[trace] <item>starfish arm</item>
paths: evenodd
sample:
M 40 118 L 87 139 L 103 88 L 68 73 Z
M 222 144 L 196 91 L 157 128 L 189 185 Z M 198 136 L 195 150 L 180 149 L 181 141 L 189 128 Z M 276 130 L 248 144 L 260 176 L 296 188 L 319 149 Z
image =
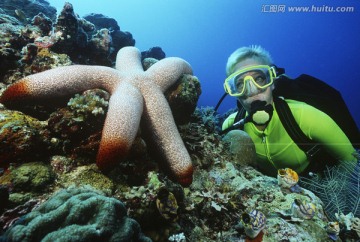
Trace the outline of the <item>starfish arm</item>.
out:
M 9 86 L 4 92 L 0 98 L 0 102 L 7 106 L 9 106 L 26 101 L 30 101 L 46 99 L 57 97 L 65 96 L 93 88 L 102 88 L 111 92 L 111 89 L 118 80 L 119 79 L 119 75 L 116 70 L 109 67 L 97 66 L 75 65 L 70 66 L 60 67 L 28 76 Z
M 140 50 L 134 47 L 128 46 L 120 49 L 117 54 L 116 60 L 116 64 L 115 68 L 122 73 L 127 73 L 127 75 L 132 72 L 143 72 L 143 69 L 141 61 L 141 55 Z
M 123 82 L 116 88 L 109 101 L 109 107 L 104 126 L 100 145 L 97 157 L 97 165 L 101 171 L 108 171 L 115 165 L 125 158 L 137 134 L 143 110 L 143 98 L 139 90 L 127 82 Z
M 193 168 L 191 159 L 178 131 L 173 118 L 171 110 L 162 92 L 157 86 L 153 85 L 154 86 L 148 86 L 147 90 L 143 93 L 145 104 L 144 117 L 146 122 L 147 128 L 151 133 L 151 138 L 158 150 L 157 151 L 168 164 L 168 167 L 178 182 L 184 186 L 190 185 L 192 181 Z
M 163 93 L 178 80 L 184 74 L 192 74 L 192 69 L 189 63 L 184 60 L 180 58 L 174 57 L 168 57 L 157 62 L 153 65 L 145 72 L 148 76 L 152 77 L 152 79 L 161 89 Z

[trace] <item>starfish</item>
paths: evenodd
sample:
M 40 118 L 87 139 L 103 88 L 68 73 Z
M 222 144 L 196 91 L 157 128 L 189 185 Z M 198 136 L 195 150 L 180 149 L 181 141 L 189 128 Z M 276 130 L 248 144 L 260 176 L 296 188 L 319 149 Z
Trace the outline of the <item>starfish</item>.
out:
M 163 93 L 184 74 L 192 74 L 191 66 L 181 58 L 169 57 L 161 60 L 154 64 L 145 72 L 142 66 L 140 51 L 134 47 L 124 47 L 117 53 L 115 68 L 101 66 L 75 65 L 59 67 L 39 73 L 28 76 L 11 85 L 5 90 L 0 98 L 1 103 L 8 107 L 14 107 L 19 104 L 30 101 L 44 101 L 70 95 L 90 89 L 100 88 L 109 92 L 111 96 L 97 156 L 96 163 L 100 170 L 107 172 L 126 157 L 136 136 L 140 123 L 141 118 L 143 118 L 157 150 L 165 160 L 172 176 L 183 186 L 191 185 L 193 171 L 192 162 L 178 131 L 170 108 Z

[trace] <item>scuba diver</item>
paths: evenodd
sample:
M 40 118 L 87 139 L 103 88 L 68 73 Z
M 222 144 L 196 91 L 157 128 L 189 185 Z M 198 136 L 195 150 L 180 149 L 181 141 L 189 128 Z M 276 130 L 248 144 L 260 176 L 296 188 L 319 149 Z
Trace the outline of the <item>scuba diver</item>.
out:
M 223 133 L 241 127 L 251 138 L 255 145 L 257 157 L 255 166 L 266 175 L 276 176 L 278 169 L 290 168 L 302 175 L 311 172 L 318 172 L 330 163 L 344 161 L 356 163 L 358 159 L 358 154 L 348 137 L 334 120 L 326 113 L 304 102 L 275 96 L 273 92 L 276 88 L 275 82 L 283 76 L 288 79 L 281 68 L 277 68 L 273 63 L 270 54 L 260 46 L 241 47 L 231 54 L 226 65 L 226 71 L 227 77 L 224 83 L 225 92 L 229 95 L 237 98 L 238 104 L 242 106 L 244 112 L 240 116 L 240 111 L 234 113 L 227 117 L 222 126 Z M 298 132 L 304 136 L 303 141 L 295 141 L 291 133 L 282 118 L 282 112 L 278 103 L 288 106 L 290 110 L 290 116 L 295 119 Z M 320 146 L 322 151 L 318 152 Z

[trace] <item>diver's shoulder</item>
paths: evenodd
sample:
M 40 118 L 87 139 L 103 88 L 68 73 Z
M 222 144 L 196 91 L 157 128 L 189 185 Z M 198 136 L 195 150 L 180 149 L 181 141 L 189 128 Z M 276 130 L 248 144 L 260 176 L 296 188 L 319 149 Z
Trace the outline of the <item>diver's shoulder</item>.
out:
M 297 106 L 308 105 L 307 103 L 300 101 L 292 99 L 284 99 L 289 106 Z
M 315 108 L 309 104 L 305 102 L 300 101 L 291 99 L 285 99 L 286 103 L 288 104 L 290 108 Z
M 290 108 L 293 112 L 296 111 L 307 112 L 315 113 L 319 112 L 323 113 L 322 111 L 315 107 L 305 102 L 300 101 L 291 99 L 285 99 Z

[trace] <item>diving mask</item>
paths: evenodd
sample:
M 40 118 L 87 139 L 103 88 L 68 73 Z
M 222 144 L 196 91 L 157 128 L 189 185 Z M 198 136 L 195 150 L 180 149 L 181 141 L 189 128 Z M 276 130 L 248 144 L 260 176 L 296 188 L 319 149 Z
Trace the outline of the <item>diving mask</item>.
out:
M 271 85 L 276 77 L 276 66 L 260 65 L 253 66 L 247 67 L 233 73 L 225 80 L 224 85 L 225 92 L 232 96 L 236 97 L 240 97 L 245 95 L 246 91 L 247 83 L 251 81 L 257 88 L 261 89 L 265 89 Z

